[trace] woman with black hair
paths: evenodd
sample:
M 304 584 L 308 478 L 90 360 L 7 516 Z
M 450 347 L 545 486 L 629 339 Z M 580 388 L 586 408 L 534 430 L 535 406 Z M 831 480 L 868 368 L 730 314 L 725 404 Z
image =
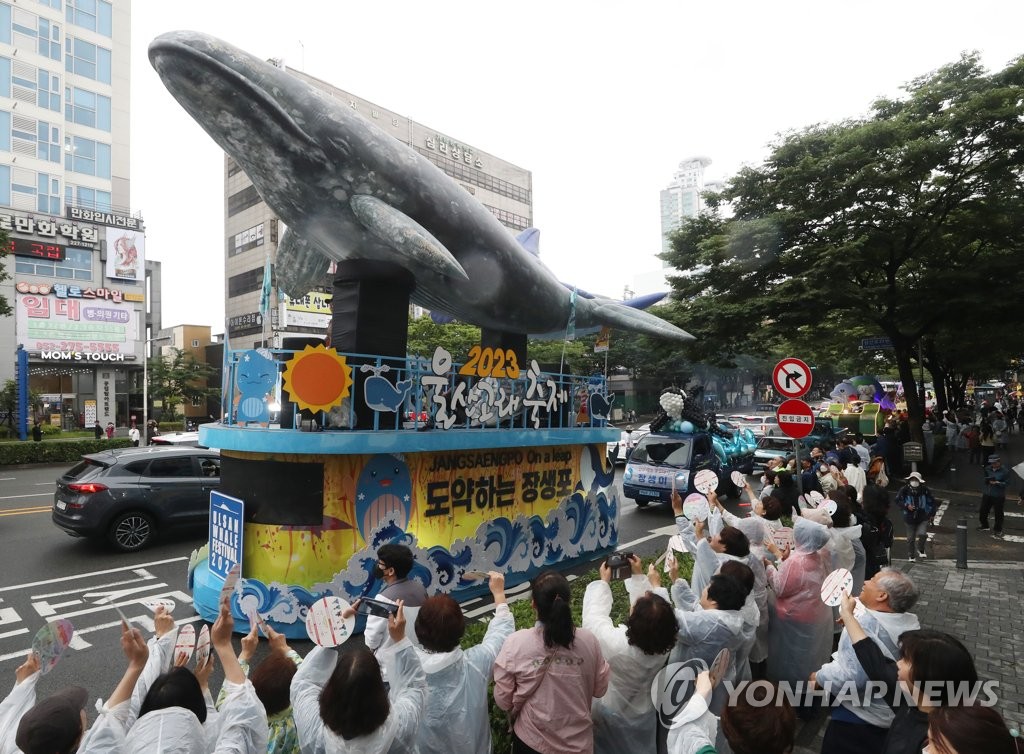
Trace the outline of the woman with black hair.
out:
M 582 754 L 592 752 L 594 747 L 591 708 L 592 699 L 604 696 L 608 687 L 610 670 L 595 636 L 587 629 L 575 627 L 571 612 L 569 583 L 561 573 L 546 570 L 532 581 L 532 598 L 538 621 L 536 626 L 518 631 L 505 641 L 494 665 L 494 698 L 498 706 L 507 712 L 512 720 L 514 754 Z
M 1002 717 L 993 707 L 971 704 L 962 706 L 945 706 L 937 709 L 929 715 L 928 744 L 922 751 L 926 754 L 971 754 L 978 751 L 987 754 L 1024 754 L 1024 745 L 1017 730 L 1011 731 Z
M 425 676 L 415 648 L 405 635 L 406 622 L 402 601 L 398 600 L 398 612 L 388 617 L 388 631 L 393 644 L 380 651 L 383 662 L 387 663 L 392 686 L 390 699 L 377 657 L 366 647 L 355 648 L 339 653 L 331 649 L 316 647 L 308 654 L 292 679 L 291 690 L 292 709 L 301 750 L 332 753 L 355 752 L 370 754 L 415 750 L 415 742 L 424 700 Z M 355 614 L 355 604 L 346 611 L 345 618 Z

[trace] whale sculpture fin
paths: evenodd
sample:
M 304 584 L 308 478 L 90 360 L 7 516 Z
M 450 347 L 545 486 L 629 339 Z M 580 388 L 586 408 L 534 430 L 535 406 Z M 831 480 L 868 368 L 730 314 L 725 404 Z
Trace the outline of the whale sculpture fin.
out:
M 323 283 L 330 265 L 330 260 L 315 247 L 290 229 L 285 229 L 278 247 L 275 268 L 277 287 L 290 297 L 299 298 Z
M 459 277 L 468 280 L 468 275 L 448 249 L 420 224 L 400 211 L 375 197 L 357 194 L 350 199 L 350 206 L 357 219 L 372 234 L 396 252 L 395 262 L 416 274 L 427 271 L 436 272 L 449 277 Z
M 680 342 L 687 342 L 695 340 L 694 336 L 664 320 L 643 310 L 633 308 L 622 303 L 606 299 L 578 300 L 577 306 L 586 310 L 586 319 L 611 327 L 615 327 Z
M 540 231 L 536 228 L 527 228 L 521 232 L 516 236 L 516 240 L 526 251 L 535 256 L 539 257 L 539 239 Z

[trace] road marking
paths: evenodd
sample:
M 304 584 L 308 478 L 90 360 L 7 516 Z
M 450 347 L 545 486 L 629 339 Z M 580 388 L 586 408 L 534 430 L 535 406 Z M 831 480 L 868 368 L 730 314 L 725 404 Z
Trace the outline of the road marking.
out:
M 1001 538 L 998 538 L 1002 541 L 1006 541 L 1018 543 L 1024 543 L 1024 536 L 1012 535 L 1005 535 Z
M 29 629 L 24 628 L 14 630 L 2 633 L 0 633 L 0 639 L 29 633 Z M 27 651 L 25 652 L 21 652 L 19 656 L 24 656 Z
M 632 541 L 625 543 L 619 543 L 618 550 L 626 549 L 634 546 L 663 536 L 669 537 L 679 532 L 677 526 L 673 524 L 653 530 L 646 536 L 638 538 Z
M 0 481 L 13 481 L 17 479 L 12 477 L 10 478 L 0 478 Z
M 109 587 L 122 586 L 128 584 L 136 584 L 140 581 L 137 578 L 104 584 L 91 586 L 85 586 L 59 592 L 36 595 L 31 596 L 32 601 L 41 600 L 73 594 L 90 590 L 104 589 Z M 149 579 L 156 579 L 153 575 L 148 573 L 144 578 Z
M 46 483 L 35 483 L 34 486 L 51 486 L 51 487 L 55 486 L 55 482 L 48 482 Z
M 41 496 L 52 497 L 52 493 L 29 493 L 25 494 L 10 496 L 6 496 L 0 497 L 0 500 L 16 499 L 20 499 L 30 497 L 36 497 Z
M 0 511 L 0 517 L 14 516 L 19 515 L 27 515 L 48 512 L 52 511 L 52 506 L 38 506 Z
M 125 566 L 80 574 L 68 575 L 56 578 L 10 586 L 0 587 L 0 592 L 4 592 L 56 583 L 62 583 L 71 580 L 115 573 L 171 563 L 175 562 L 188 561 L 188 557 L 183 556 L 145 563 Z

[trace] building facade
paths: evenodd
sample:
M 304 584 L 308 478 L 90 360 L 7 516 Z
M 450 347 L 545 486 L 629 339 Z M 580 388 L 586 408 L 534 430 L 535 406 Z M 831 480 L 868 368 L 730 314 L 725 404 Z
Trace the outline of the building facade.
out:
M 160 343 L 154 343 L 153 356 L 172 357 L 174 351 L 179 351 L 190 356 L 198 363 L 206 364 L 208 346 L 212 346 L 211 326 L 183 324 L 170 327 L 160 332 Z M 183 426 L 202 423 L 209 420 L 207 401 L 206 397 L 196 398 L 184 397 L 176 412 L 181 414 Z M 206 388 L 208 382 L 204 379 L 196 381 L 195 385 Z M 163 407 L 154 404 L 154 416 L 158 414 Z
M 146 262 L 143 219 L 131 210 L 129 159 L 131 4 L 129 0 L 40 0 L 36 3 L 0 1 L 0 228 L 9 236 L 3 263 L 11 278 L 0 285 L 0 292 L 11 305 L 14 315 L 0 320 L 0 381 L 14 378 L 14 351 L 19 347 L 29 351 L 30 389 L 42 396 L 34 408 L 35 418 L 68 428 L 100 422 L 126 426 L 135 410 L 141 411 L 141 390 L 135 395 L 152 307 L 146 296 L 160 267 Z
M 246 174 L 231 158 L 225 156 L 225 283 L 227 335 L 231 348 L 247 348 L 265 344 L 282 348 L 284 337 L 324 337 L 329 322 L 332 281 L 329 277 L 318 287 L 302 297 L 279 302 L 276 289 L 271 291 L 269 321 L 265 321 L 260 308 L 265 264 L 274 262 L 282 229 L 277 217 L 262 200 Z M 296 70 L 288 70 L 291 74 L 331 95 L 413 149 L 459 183 L 515 234 L 533 225 L 532 173 L 481 150 Z

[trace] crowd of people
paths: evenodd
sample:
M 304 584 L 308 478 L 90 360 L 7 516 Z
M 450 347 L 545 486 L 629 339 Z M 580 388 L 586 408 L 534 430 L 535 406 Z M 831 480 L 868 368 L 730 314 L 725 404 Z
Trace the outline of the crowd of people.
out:
M 672 494 L 677 530 L 694 563 L 690 579 L 679 578 L 679 558 L 671 558 L 667 574 L 628 555 L 629 614 L 621 625 L 612 620 L 614 569 L 605 561 L 583 595 L 581 625 L 575 622 L 569 581 L 557 571 L 542 572 L 531 583 L 536 623 L 516 629 L 499 572 L 487 574 L 495 609 L 481 644 L 461 649 L 466 623 L 460 605 L 448 595 L 429 596 L 410 574 L 415 562 L 408 547 L 390 544 L 378 550 L 377 573 L 386 584 L 378 600 L 395 604 L 387 618 L 370 617 L 364 643 L 337 649 L 316 646 L 302 659 L 272 627 L 260 622 L 241 641 L 240 655 L 232 645 L 233 618 L 226 599 L 210 632 L 213 654 L 193 667 L 174 651 L 179 627 L 162 606 L 155 611 L 155 634 L 147 643 L 137 628 L 121 625 L 125 675 L 104 701 L 97 701 L 98 718 L 87 725 L 88 691 L 73 687 L 36 701 L 39 661 L 33 654 L 17 669 L 15 686 L 0 706 L 0 753 L 53 754 L 100 752 L 439 753 L 492 751 L 489 687 L 496 707 L 506 712 L 515 754 L 670 752 L 674 754 L 784 754 L 792 750 L 797 718 L 831 707 L 822 754 L 1018 754 L 1018 740 L 994 707 L 995 693 L 979 696 L 975 662 L 957 637 L 922 627 L 912 611 L 919 594 L 911 576 L 879 563 L 870 537 L 871 513 L 885 509 L 887 492 L 876 485 L 865 486 L 863 504 L 851 484 L 828 490 L 829 508 L 792 506 L 794 544 L 780 549 L 773 536 L 781 526 L 784 504 L 774 493 L 785 486 L 777 477 L 759 494 L 746 485 L 752 513 L 741 518 L 728 512 L 712 491 L 707 521 L 686 519 L 680 494 Z M 852 585 L 834 609 L 822 600 L 822 586 L 836 567 L 852 571 Z M 215 655 L 223 668 L 224 684 L 215 702 L 209 686 Z M 260 630 L 270 646 L 265 660 L 250 668 Z M 343 616 L 355 617 L 357 602 Z

